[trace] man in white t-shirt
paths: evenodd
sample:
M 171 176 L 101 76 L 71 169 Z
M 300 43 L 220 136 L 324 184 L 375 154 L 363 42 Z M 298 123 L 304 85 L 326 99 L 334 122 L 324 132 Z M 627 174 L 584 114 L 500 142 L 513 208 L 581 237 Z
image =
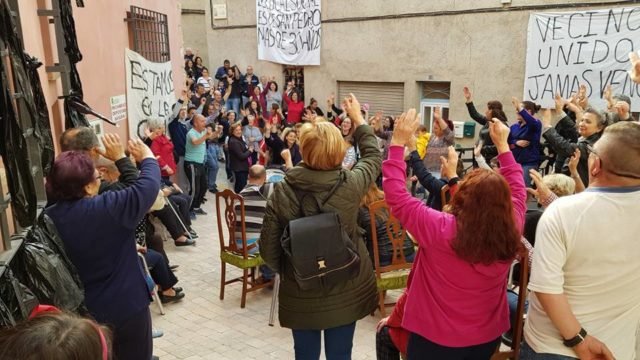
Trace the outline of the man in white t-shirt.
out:
M 640 124 L 622 122 L 609 126 L 589 154 L 589 188 L 582 193 L 556 200 L 544 213 L 538 226 L 530 284 L 529 310 L 524 333 L 526 342 L 521 351 L 521 359 L 608 359 L 629 360 L 635 359 L 637 333 L 640 326 L 640 236 L 640 131 Z

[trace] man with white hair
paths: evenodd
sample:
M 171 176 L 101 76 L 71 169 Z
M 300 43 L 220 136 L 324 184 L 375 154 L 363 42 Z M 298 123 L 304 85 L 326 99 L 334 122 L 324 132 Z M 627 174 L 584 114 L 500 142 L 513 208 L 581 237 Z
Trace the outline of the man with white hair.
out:
M 640 264 L 640 243 L 637 238 L 640 230 L 637 219 L 640 207 L 640 124 L 632 122 L 620 122 L 606 128 L 602 136 L 590 150 L 588 162 L 589 188 L 579 194 L 558 199 L 544 213 L 538 226 L 533 264 L 529 288 L 532 292 L 524 334 L 525 338 L 520 358 L 524 360 L 533 359 L 614 359 L 631 360 L 635 358 L 637 335 L 640 325 Z

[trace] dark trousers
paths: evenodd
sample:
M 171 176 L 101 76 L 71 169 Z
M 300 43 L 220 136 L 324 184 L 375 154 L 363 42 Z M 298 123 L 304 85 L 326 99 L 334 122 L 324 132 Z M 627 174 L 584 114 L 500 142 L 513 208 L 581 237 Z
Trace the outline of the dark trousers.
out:
M 238 194 L 243 190 L 247 183 L 248 179 L 248 171 L 238 171 L 234 172 L 235 177 L 234 190 L 236 194 Z
M 350 360 L 352 351 L 353 339 L 355 328 L 355 321 L 353 323 L 346 325 L 323 330 L 292 330 L 294 343 L 295 356 L 296 360 L 319 360 L 321 351 L 321 338 L 322 332 L 324 332 L 325 352 L 325 356 L 327 360 Z
M 400 353 L 394 344 L 390 335 L 388 326 L 384 326 L 380 331 L 376 333 L 376 360 L 400 360 Z
M 148 266 L 151 276 L 155 283 L 159 285 L 160 290 L 167 290 L 173 287 L 178 281 L 178 280 L 170 269 L 168 264 L 160 253 L 148 248 L 144 256 Z
M 410 333 L 407 351 L 407 360 L 428 359 L 466 360 L 489 360 L 495 351 L 499 343 L 499 338 L 486 343 L 472 346 L 455 348 L 443 346 L 432 342 L 414 333 Z
M 190 190 L 189 194 L 192 199 L 190 209 L 200 208 L 201 204 L 206 193 L 207 187 L 207 182 L 206 171 L 204 164 L 200 164 L 193 162 L 185 161 L 184 167 L 188 179 L 190 184 Z
M 177 193 L 169 196 L 169 200 L 185 225 L 190 228 L 191 226 L 191 220 L 189 214 L 190 206 L 191 202 L 191 198 L 189 195 L 182 193 Z
M 153 348 L 151 332 L 151 318 L 149 309 L 147 306 L 145 309 L 125 321 L 121 324 L 112 328 L 113 332 L 113 358 L 120 360 L 149 360 L 152 358 Z
M 224 149 L 225 159 L 226 159 L 225 164 L 225 170 L 227 177 L 228 180 L 231 180 L 234 174 L 230 166 L 230 157 L 229 153 L 228 148 L 225 147 Z
M 164 250 L 164 242 L 160 236 L 156 234 L 152 235 L 154 236 L 148 237 L 146 239 L 146 244 L 148 248 L 153 250 L 161 254 L 165 260 L 168 265 L 170 262 L 168 257 L 165 251 Z M 151 226 L 153 225 L 148 225 Z
M 159 210 L 152 212 L 152 214 L 158 218 L 167 229 L 171 235 L 171 237 L 175 240 L 181 236 L 185 235 L 185 231 L 180 224 L 178 219 L 168 205 L 165 205 L 165 207 Z

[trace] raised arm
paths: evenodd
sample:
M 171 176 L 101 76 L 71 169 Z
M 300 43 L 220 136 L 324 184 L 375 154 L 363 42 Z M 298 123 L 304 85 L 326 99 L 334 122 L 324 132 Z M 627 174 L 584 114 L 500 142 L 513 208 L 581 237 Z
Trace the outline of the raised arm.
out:
M 351 119 L 355 128 L 354 138 L 361 155 L 360 159 L 352 169 L 356 183 L 355 188 L 360 191 L 360 196 L 362 196 L 367 192 L 370 185 L 376 180 L 380 173 L 382 159 L 376 138 L 370 126 L 366 124 L 360 111 L 360 104 L 352 93 L 345 101 L 345 107 L 348 114 Z
M 521 165 L 517 163 L 509 147 L 508 140 L 510 129 L 499 120 L 495 118 L 490 122 L 490 135 L 498 151 L 498 160 L 500 164 L 500 172 L 510 186 L 511 192 L 511 196 L 516 224 L 521 233 L 523 229 L 526 210 L 527 191 L 523 179 L 523 171 Z
M 426 206 L 419 200 L 411 196 L 406 190 L 406 166 L 404 160 L 404 146 L 409 140 L 419 125 L 419 120 L 416 116 L 415 109 L 410 109 L 407 114 L 402 114 L 395 123 L 394 135 L 391 141 L 388 158 L 384 161 L 382 169 L 383 177 L 383 188 L 385 195 L 385 199 L 390 208 L 392 215 L 396 217 L 407 230 L 415 236 L 420 246 L 425 246 L 438 234 L 444 231 L 455 232 L 455 222 L 452 215 L 442 213 Z
M 139 140 L 129 141 L 129 150 L 140 164 L 141 172 L 137 180 L 130 186 L 122 190 L 107 192 L 95 198 L 95 201 L 101 201 L 108 210 L 110 216 L 128 228 L 134 229 L 151 207 L 157 197 L 160 186 L 160 169 L 151 150 Z
M 416 150 L 410 149 L 411 151 L 409 159 L 409 165 L 413 170 L 414 175 L 416 176 L 419 182 L 429 193 L 433 193 L 439 196 L 441 188 L 446 184 L 441 181 L 435 177 L 428 171 L 424 165 L 424 162 L 420 158 L 418 153 Z

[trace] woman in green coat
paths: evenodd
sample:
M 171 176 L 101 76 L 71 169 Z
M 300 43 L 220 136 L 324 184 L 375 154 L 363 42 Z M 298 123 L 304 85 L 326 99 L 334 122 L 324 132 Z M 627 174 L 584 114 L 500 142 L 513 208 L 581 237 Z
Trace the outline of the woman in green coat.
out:
M 307 124 L 301 128 L 299 141 L 303 162 L 287 172 L 285 181 L 276 184 L 274 191 L 267 204 L 259 245 L 261 256 L 269 267 L 280 273 L 281 279 L 279 294 L 279 318 L 281 326 L 292 329 L 296 359 L 319 359 L 321 350 L 321 334 L 324 330 L 326 359 L 350 359 L 356 321 L 368 315 L 376 308 L 377 300 L 376 282 L 371 263 L 357 220 L 359 204 L 369 187 L 379 175 L 381 170 L 381 158 L 374 132 L 365 122 L 360 111 L 360 104 L 352 94 L 344 103 L 355 128 L 354 138 L 362 157 L 351 170 L 344 170 L 340 167 L 346 151 L 346 145 L 339 130 L 333 124 L 323 121 Z M 342 176 L 343 182 L 323 207 L 336 211 L 344 228 L 350 236 L 360 257 L 360 270 L 357 277 L 327 289 L 301 290 L 294 277 L 292 266 L 283 251 L 280 241 L 284 230 L 289 221 L 300 217 L 300 208 L 294 189 L 311 194 L 319 200 L 325 197 Z M 310 203 L 305 201 L 305 211 L 312 214 L 316 209 Z

